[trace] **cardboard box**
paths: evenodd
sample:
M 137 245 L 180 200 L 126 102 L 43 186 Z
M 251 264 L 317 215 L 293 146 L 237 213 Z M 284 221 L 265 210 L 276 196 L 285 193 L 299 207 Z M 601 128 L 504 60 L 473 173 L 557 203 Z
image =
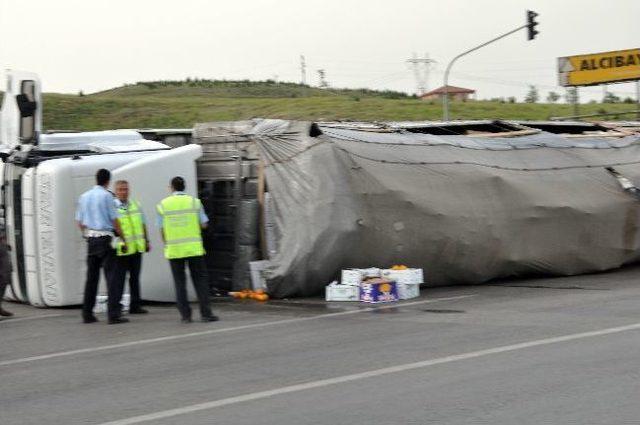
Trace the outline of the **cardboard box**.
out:
M 346 285 L 338 284 L 338 282 L 334 281 L 326 287 L 325 297 L 326 301 L 359 301 L 359 286 Z
M 424 281 L 423 269 L 417 268 L 409 268 L 404 270 L 382 269 L 381 274 L 385 279 L 396 280 L 399 299 L 404 300 L 418 297 L 420 291 L 419 287 Z
M 98 295 L 96 298 L 96 303 L 93 310 L 94 314 L 106 313 L 108 309 L 108 304 L 107 306 L 108 299 L 107 295 Z M 130 304 L 130 294 L 124 293 L 120 302 L 123 306 L 123 312 L 128 312 Z
M 381 270 L 380 268 L 372 267 L 368 267 L 370 268 L 359 269 L 362 273 L 363 278 L 380 277 L 381 277 Z
M 382 278 L 375 278 L 362 282 L 360 289 L 360 301 L 367 303 L 382 303 L 398 301 L 397 287 L 396 282 Z
M 357 269 L 359 268 L 346 269 L 342 269 L 341 280 L 340 284 L 354 286 L 359 286 L 362 281 L 367 278 L 376 277 L 380 277 L 381 269 L 374 267 L 368 267 L 370 268 Z
M 399 284 L 420 284 L 424 283 L 424 278 L 423 269 L 419 268 L 410 268 L 403 270 L 383 269 L 381 272 L 381 276 L 384 278 L 395 281 Z
M 397 284 L 398 297 L 401 300 L 416 298 L 420 295 L 420 284 Z
M 364 276 L 360 269 L 343 269 L 341 275 L 341 285 L 354 286 L 358 287 L 362 281 Z

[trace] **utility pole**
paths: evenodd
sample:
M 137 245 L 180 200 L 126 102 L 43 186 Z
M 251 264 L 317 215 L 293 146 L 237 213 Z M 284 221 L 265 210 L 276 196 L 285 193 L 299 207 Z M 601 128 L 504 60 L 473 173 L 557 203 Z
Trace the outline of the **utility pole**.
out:
M 420 96 L 427 92 L 428 83 L 429 79 L 429 75 L 431 66 L 437 62 L 431 58 L 430 60 L 428 53 L 426 54 L 424 58 L 418 58 L 414 51 L 412 59 L 406 59 L 406 61 L 412 69 L 414 74 L 415 82 L 416 80 L 417 95 Z
M 535 11 L 526 10 L 527 23 L 477 46 L 462 53 L 454 57 L 449 63 L 445 71 L 444 78 L 443 114 L 443 121 L 449 121 L 449 107 L 448 78 L 451 69 L 456 60 L 466 55 L 514 33 L 526 28 L 528 31 L 528 41 L 533 40 L 539 32 L 534 28 L 539 24 L 534 19 L 539 15 Z
M 574 116 L 578 116 L 579 114 L 579 93 L 578 88 L 577 86 L 573 86 L 571 87 L 566 87 L 566 91 L 565 96 L 567 102 L 573 105 L 573 112 Z
M 306 64 L 305 57 L 306 56 L 302 55 L 300 57 L 300 61 L 301 81 L 300 85 L 306 85 Z
M 317 71 L 319 78 L 319 87 L 322 88 L 328 88 L 329 86 L 328 82 L 326 80 L 326 71 L 323 69 L 318 69 Z

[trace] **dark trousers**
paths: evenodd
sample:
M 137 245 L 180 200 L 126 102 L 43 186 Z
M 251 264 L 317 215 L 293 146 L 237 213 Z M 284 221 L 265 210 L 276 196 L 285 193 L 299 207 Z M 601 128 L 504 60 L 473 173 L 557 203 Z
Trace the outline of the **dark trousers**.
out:
M 11 264 L 9 256 L 7 244 L 0 242 L 0 309 L 6 288 L 11 282 Z
M 9 278 L 4 276 L 0 276 L 0 307 L 1 309 L 2 300 L 3 300 L 6 288 L 7 287 L 9 282 Z
M 208 317 L 212 316 L 209 300 L 209 280 L 206 266 L 203 256 L 190 257 L 177 259 L 169 259 L 175 286 L 176 294 L 177 307 L 183 319 L 191 319 L 191 309 L 188 302 L 186 284 L 185 264 L 188 264 L 190 273 L 192 279 L 199 303 L 201 317 Z
M 111 246 L 111 236 L 104 236 L 102 237 L 92 237 L 87 239 L 88 248 L 87 257 L 87 276 L 85 286 L 83 306 L 83 318 L 87 319 L 93 316 L 93 309 L 95 305 L 99 282 L 100 270 L 102 268 L 106 279 L 108 291 L 108 319 L 115 319 L 121 315 L 120 302 L 122 291 L 118 289 L 118 285 L 114 284 L 113 277 L 115 255 L 115 251 Z
M 2 303 L 4 296 L 6 288 L 8 285 L 8 279 L 3 276 L 4 277 L 0 277 L 0 309 L 2 309 Z
M 127 273 L 129 274 L 130 300 L 130 311 L 134 311 L 141 308 L 140 282 L 139 279 L 141 268 L 142 256 L 141 252 L 129 255 L 115 257 L 114 280 L 121 295 L 124 291 Z

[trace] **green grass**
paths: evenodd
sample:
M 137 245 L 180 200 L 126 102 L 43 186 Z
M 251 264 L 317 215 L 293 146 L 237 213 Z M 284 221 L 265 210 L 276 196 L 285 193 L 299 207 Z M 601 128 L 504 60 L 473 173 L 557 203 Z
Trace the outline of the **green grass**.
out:
M 258 117 L 303 120 L 354 120 L 377 121 L 406 120 L 440 120 L 442 115 L 441 105 L 437 102 L 425 102 L 397 92 L 377 92 L 369 90 L 334 90 L 330 91 L 289 83 L 230 81 L 194 81 L 188 82 L 162 82 L 140 83 L 85 96 L 54 94 L 44 94 L 44 124 L 46 129 L 71 130 L 95 130 L 121 128 L 164 128 L 179 127 L 190 128 L 197 122 L 240 120 Z M 456 119 L 503 119 L 546 120 L 553 116 L 573 115 L 573 106 L 562 104 L 514 104 L 486 101 L 469 101 L 451 103 L 451 118 Z M 623 104 L 589 104 L 580 106 L 580 113 L 615 112 L 635 109 L 635 105 Z

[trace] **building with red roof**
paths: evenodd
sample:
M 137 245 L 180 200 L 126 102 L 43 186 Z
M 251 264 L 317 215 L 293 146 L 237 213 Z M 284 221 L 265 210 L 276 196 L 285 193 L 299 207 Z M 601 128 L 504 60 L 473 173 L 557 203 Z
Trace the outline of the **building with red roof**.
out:
M 445 87 L 447 88 L 448 95 L 451 100 L 459 100 L 464 101 L 468 100 L 471 96 L 475 96 L 476 91 L 475 90 L 448 85 L 448 86 L 443 86 L 423 94 L 420 97 L 421 100 L 427 100 L 442 99 L 445 93 Z

